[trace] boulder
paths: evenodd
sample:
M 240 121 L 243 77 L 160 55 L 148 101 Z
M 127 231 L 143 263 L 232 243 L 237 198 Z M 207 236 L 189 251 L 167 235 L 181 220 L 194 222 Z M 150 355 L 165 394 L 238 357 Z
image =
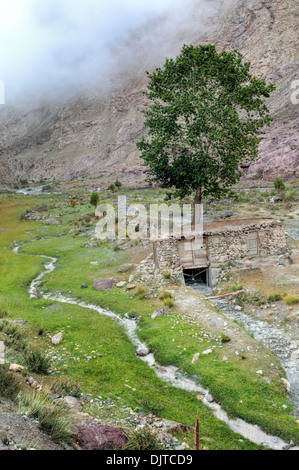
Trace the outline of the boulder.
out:
M 214 397 L 213 399 L 212 395 L 208 394 L 206 397 L 207 402 L 210 404 L 214 402 Z
M 120 282 L 115 286 L 118 288 L 122 288 L 126 286 L 126 282 Z
M 43 296 L 41 292 L 40 293 L 39 289 L 34 289 L 34 290 L 30 296 L 31 299 L 38 299 L 43 298 Z
M 76 439 L 79 445 L 82 449 L 91 451 L 110 450 L 120 450 L 124 448 L 127 444 L 128 440 L 125 434 L 122 429 L 117 427 L 105 426 L 97 424 L 81 425 L 77 429 Z
M 233 217 L 234 213 L 233 215 L 233 211 L 228 211 L 224 213 L 221 217 L 222 218 L 229 218 Z
M 157 310 L 152 314 L 151 318 L 154 319 L 160 316 L 162 316 L 166 314 L 167 314 L 170 309 L 169 307 L 163 307 Z
M 59 402 L 66 405 L 71 411 L 80 412 L 83 410 L 81 403 L 74 397 L 70 396 L 67 396 L 59 400 Z
M 140 357 L 145 357 L 149 355 L 150 354 L 150 350 L 147 348 L 142 348 L 144 349 L 140 349 L 136 351 L 136 354 Z
M 134 266 L 133 264 L 125 264 L 121 266 L 118 271 L 120 273 L 126 273 L 131 270 Z
M 275 197 L 271 197 L 269 200 L 270 203 L 277 203 L 282 201 L 283 200 L 281 196 L 273 196 Z
M 128 290 L 132 290 L 136 289 L 137 285 L 136 287 L 136 284 L 129 284 L 126 289 Z
M 192 364 L 193 364 L 198 361 L 200 354 L 198 353 L 196 353 L 193 358 L 192 360 Z
M 203 355 L 208 355 L 213 353 L 213 350 L 211 349 L 209 349 L 202 352 Z
M 286 379 L 282 378 L 282 381 L 288 394 L 290 394 L 291 390 L 291 386 L 290 382 Z
M 116 281 L 117 280 L 113 279 L 109 278 L 111 279 L 102 279 L 95 281 L 94 286 L 95 289 L 99 291 L 105 291 L 112 290 Z
M 278 263 L 280 266 L 284 266 L 286 267 L 291 265 L 295 263 L 289 254 L 285 254 L 279 258 Z
M 22 372 L 24 369 L 24 367 L 20 365 L 16 364 L 11 364 L 9 368 L 9 371 L 15 372 L 19 373 L 17 372 Z
M 95 248 L 99 247 L 99 242 L 96 240 L 92 240 L 90 241 L 85 244 L 84 245 L 85 248 Z
M 53 336 L 51 340 L 53 345 L 58 345 L 62 342 L 64 337 L 62 333 L 59 333 L 54 336 Z
M 51 217 L 47 219 L 43 222 L 47 225 L 53 225 L 60 226 L 62 223 L 59 219 L 54 217 Z

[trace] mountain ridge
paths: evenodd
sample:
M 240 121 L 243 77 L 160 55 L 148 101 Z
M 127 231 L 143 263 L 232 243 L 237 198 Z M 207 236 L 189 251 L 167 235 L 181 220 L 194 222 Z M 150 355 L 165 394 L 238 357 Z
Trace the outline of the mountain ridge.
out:
M 32 182 L 61 180 L 66 181 L 94 177 L 108 181 L 115 177 L 122 178 L 127 185 L 144 182 L 144 171 L 135 142 L 145 133 L 142 111 L 147 102 L 143 92 L 146 88 L 147 78 L 139 71 L 134 76 L 134 68 L 127 74 L 117 76 L 113 89 L 97 96 L 84 96 L 50 105 L 44 105 L 29 111 L 6 109 L 0 113 L 0 185 L 12 185 L 25 178 Z M 273 180 L 278 176 L 288 180 L 299 177 L 298 127 L 298 105 L 291 104 L 291 83 L 299 78 L 298 28 L 299 16 L 299 6 L 296 0 L 285 2 L 278 0 L 238 0 L 223 15 L 206 19 L 210 25 L 209 32 L 191 31 L 185 35 L 190 43 L 214 43 L 218 50 L 238 48 L 252 65 L 252 73 L 276 83 L 278 89 L 269 100 L 268 104 L 274 119 L 273 126 L 262 135 L 258 160 L 244 170 L 247 178 Z M 181 36 L 173 46 L 173 51 L 178 52 L 185 40 Z

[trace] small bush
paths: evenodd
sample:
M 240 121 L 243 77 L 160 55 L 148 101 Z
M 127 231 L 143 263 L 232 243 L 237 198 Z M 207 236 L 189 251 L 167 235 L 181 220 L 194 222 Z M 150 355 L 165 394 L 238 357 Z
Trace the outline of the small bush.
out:
M 283 298 L 281 294 L 271 294 L 270 296 L 269 294 L 267 301 L 268 299 L 268 303 L 278 302 L 279 301 L 283 299 L 281 298 Z
M 74 208 L 75 208 L 78 203 L 77 200 L 73 199 L 71 199 L 70 202 L 70 206 Z
M 287 305 L 292 306 L 290 305 L 295 305 L 299 303 L 299 296 L 289 295 L 287 295 L 284 299 Z
M 62 379 L 58 379 L 55 383 L 53 383 L 51 387 L 51 391 L 52 393 L 63 397 L 67 396 L 71 396 L 77 398 L 81 397 L 81 390 L 79 385 L 75 382 L 69 379 L 63 378 Z
M 57 404 L 50 400 L 48 396 L 44 394 L 40 394 L 36 392 L 28 391 L 19 392 L 18 399 L 18 403 L 19 413 L 24 414 L 30 418 L 38 419 L 40 428 L 50 436 L 54 441 L 64 441 L 69 442 L 72 434 L 71 429 L 69 412 L 63 405 Z
M 0 396 L 6 399 L 15 400 L 20 390 L 20 387 L 13 374 L 8 371 L 5 365 L 0 365 Z
M 172 275 L 171 271 L 164 271 L 162 274 L 164 279 L 167 280 L 171 279 L 171 275 Z
M 164 291 L 160 293 L 159 298 L 161 300 L 169 299 L 173 299 L 173 295 L 169 292 L 168 291 Z
M 284 191 L 285 189 L 285 184 L 282 179 L 281 179 L 277 177 L 274 182 L 274 186 L 276 191 Z
M 91 195 L 90 200 L 90 204 L 94 206 L 95 207 L 97 207 L 98 203 L 100 198 L 98 193 L 94 192 Z
M 243 290 L 243 285 L 235 283 L 233 284 L 232 284 L 230 288 L 231 292 L 237 292 Z
M 47 374 L 49 370 L 51 365 L 51 361 L 49 357 L 45 356 L 41 351 L 37 350 L 32 350 L 34 351 L 29 351 L 25 356 L 25 360 L 28 368 L 31 372 L 39 374 Z
M 112 185 L 109 185 L 107 189 L 109 190 L 107 191 L 115 191 L 116 188 L 114 184 L 110 184 Z
M 172 308 L 174 307 L 174 303 L 172 299 L 168 298 L 164 300 L 164 306 L 167 307 Z
M 223 344 L 228 343 L 232 340 L 231 339 L 229 336 L 222 333 L 221 336 L 221 341 Z
M 135 430 L 128 434 L 128 443 L 125 450 L 136 451 L 152 451 L 163 450 L 164 448 L 163 446 L 157 438 L 152 432 L 152 431 L 149 427 L 137 431 Z
M 134 296 L 140 299 L 141 300 L 142 300 L 146 298 L 146 293 L 145 289 L 141 288 L 143 287 L 138 287 L 135 293 L 134 292 Z
M 296 201 L 298 198 L 298 193 L 294 188 L 293 190 L 289 190 L 285 192 L 284 197 L 284 201 L 293 202 L 291 201 Z
M 122 187 L 122 183 L 118 180 L 116 180 L 116 182 L 114 184 L 116 188 L 121 188 Z

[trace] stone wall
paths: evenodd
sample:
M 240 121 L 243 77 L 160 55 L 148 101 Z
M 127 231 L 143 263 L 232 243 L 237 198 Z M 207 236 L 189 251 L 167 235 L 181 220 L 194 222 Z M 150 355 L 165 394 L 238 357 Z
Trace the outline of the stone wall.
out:
M 207 233 L 208 255 L 210 266 L 218 268 L 231 261 L 240 261 L 252 258 L 263 258 L 269 256 L 275 256 L 287 252 L 287 246 L 285 233 L 281 223 L 273 221 L 273 223 L 269 223 L 254 225 L 237 230 L 226 231 L 222 233 Z M 254 256 L 249 255 L 248 241 L 249 233 L 256 231 L 258 234 L 258 255 Z
M 207 254 L 210 267 L 216 269 L 220 268 L 225 264 L 231 261 L 242 261 L 250 259 L 264 258 L 270 256 L 277 256 L 288 251 L 284 229 L 281 223 L 274 220 L 267 220 L 269 221 L 258 222 L 245 225 L 239 227 L 235 225 L 230 228 L 225 227 L 223 230 L 205 231 L 205 235 L 207 246 Z M 153 260 L 156 272 L 161 274 L 165 271 L 170 270 L 175 278 L 182 278 L 182 273 L 178 245 L 178 240 L 174 239 L 169 239 L 154 242 L 154 251 Z M 258 255 L 254 256 L 250 256 L 249 251 L 249 232 L 258 232 Z
M 154 262 L 156 271 L 162 273 L 166 271 L 171 271 L 173 277 L 182 280 L 182 272 L 178 248 L 178 241 L 175 239 L 164 240 L 158 241 L 154 243 Z

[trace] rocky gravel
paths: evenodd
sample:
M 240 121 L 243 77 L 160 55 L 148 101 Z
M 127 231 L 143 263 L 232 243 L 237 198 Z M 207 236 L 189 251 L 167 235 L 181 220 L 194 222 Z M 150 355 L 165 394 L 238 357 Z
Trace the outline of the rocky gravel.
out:
M 40 431 L 39 427 L 39 423 L 37 420 L 29 419 L 28 417 L 13 413 L 2 412 L 0 407 L 0 451 L 3 450 L 64 450 L 65 448 L 53 442 L 47 435 Z
M 216 299 L 212 301 L 229 319 L 240 322 L 244 325 L 245 329 L 254 335 L 255 339 L 259 340 L 276 355 L 280 359 L 281 363 L 285 370 L 291 387 L 290 394 L 291 400 L 295 406 L 295 415 L 299 418 L 299 342 L 291 338 L 291 334 L 284 331 L 266 322 L 253 317 L 239 309 L 237 311 L 235 304 L 225 299 Z

